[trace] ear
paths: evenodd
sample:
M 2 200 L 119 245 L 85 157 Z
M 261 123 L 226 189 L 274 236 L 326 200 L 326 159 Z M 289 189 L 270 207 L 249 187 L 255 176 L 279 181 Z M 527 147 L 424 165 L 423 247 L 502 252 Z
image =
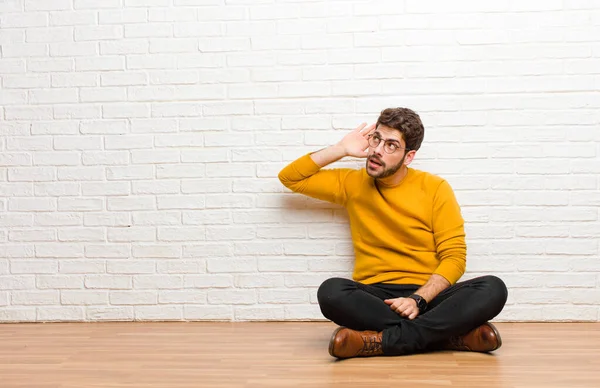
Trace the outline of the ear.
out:
M 406 153 L 404 164 L 407 166 L 411 164 L 410 163 L 414 160 L 417 151 L 413 150 L 410 151 Z

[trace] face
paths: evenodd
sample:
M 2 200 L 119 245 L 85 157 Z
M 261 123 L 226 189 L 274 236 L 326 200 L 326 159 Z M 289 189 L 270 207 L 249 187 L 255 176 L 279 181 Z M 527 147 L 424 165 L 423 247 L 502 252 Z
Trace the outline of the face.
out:
M 396 130 L 383 125 L 379 125 L 372 135 L 382 139 L 377 147 L 369 146 L 366 164 L 366 171 L 371 177 L 381 179 L 392 175 L 399 171 L 405 161 L 407 154 L 405 149 L 406 145 L 400 132 Z M 393 153 L 387 153 L 384 148 L 388 148 L 388 150 L 394 149 Z M 384 145 L 388 142 L 388 146 Z

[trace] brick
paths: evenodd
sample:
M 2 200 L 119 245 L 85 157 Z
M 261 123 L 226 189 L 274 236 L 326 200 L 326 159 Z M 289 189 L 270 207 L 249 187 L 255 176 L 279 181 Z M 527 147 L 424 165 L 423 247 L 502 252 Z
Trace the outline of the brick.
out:
M 43 73 L 50 72 L 70 72 L 74 70 L 74 61 L 71 59 L 60 59 L 52 58 L 50 59 L 33 59 L 28 62 L 28 70 L 32 72 L 39 72 Z
M 47 291 L 46 290 L 42 291 L 13 291 L 11 294 L 11 305 L 47 305 L 58 304 L 59 300 L 59 292 L 54 290 Z
M 8 137 L 5 146 L 7 150 L 12 151 L 20 150 L 21 151 L 41 151 L 50 150 L 52 147 L 52 139 L 48 137 L 43 136 L 38 136 L 34 137 L 30 137 L 26 138 L 18 137 Z
M 140 118 L 141 117 L 150 117 L 150 107 L 148 104 L 138 103 L 122 103 L 120 104 L 107 104 L 103 105 L 102 109 L 103 115 L 102 113 L 103 118 L 113 118 L 120 119 L 134 117 Z
M 122 151 L 87 151 L 82 153 L 82 159 L 83 165 L 124 165 L 129 163 L 129 153 Z
M 179 275 L 134 275 L 133 280 L 133 284 L 135 289 L 176 289 L 183 288 L 183 276 Z M 159 303 L 166 303 L 161 300 L 162 292 L 159 295 Z
M 82 321 L 84 317 L 84 312 L 83 308 L 79 307 L 37 307 L 37 313 L 36 320 L 42 322 L 46 321 L 55 322 L 71 322 Z
M 16 152 L 14 153 L 3 153 L 0 157 L 0 164 L 4 166 L 28 166 L 32 165 L 32 159 L 30 154 L 26 153 L 20 153 Z
M 82 289 L 84 286 L 84 280 L 82 276 L 74 275 L 40 275 L 36 277 L 36 285 L 38 289 Z
M 36 257 L 43 258 L 78 258 L 83 257 L 83 246 L 79 244 L 72 244 L 61 242 L 55 243 L 40 243 L 35 245 L 35 253 Z
M 205 240 L 205 229 L 202 227 L 191 227 L 188 226 L 184 227 L 158 227 L 158 241 L 166 241 L 170 242 L 175 241 L 201 241 Z
M 84 58 L 75 58 L 75 67 L 76 71 L 109 71 L 114 70 L 125 71 L 125 58 L 118 56 L 110 57 L 112 56 L 102 56 L 104 57 Z
M 96 245 L 94 244 L 89 244 L 85 246 L 85 256 L 89 258 L 127 258 L 131 256 L 131 250 L 129 244 L 107 244 L 105 243 Z
M 180 178 L 197 178 L 205 176 L 205 170 L 204 166 L 195 165 L 189 166 L 179 164 L 169 165 L 166 164 L 156 165 L 156 174 L 157 178 L 161 179 Z
M 85 27 L 75 27 L 74 32 L 74 37 L 75 41 L 89 41 L 112 40 L 123 39 L 123 26 L 87 26 Z
M 63 274 L 91 274 L 104 273 L 106 266 L 104 260 L 96 260 L 87 259 L 83 260 L 61 260 L 59 266 L 59 272 Z M 83 276 L 60 276 L 60 278 L 71 279 L 77 279 L 77 282 L 71 281 L 71 283 L 79 284 L 83 285 Z M 83 288 L 81 287 L 66 287 L 69 288 Z M 39 277 L 38 279 L 38 285 L 39 283 Z
M 169 24 L 165 23 L 146 23 L 142 24 L 129 24 L 125 25 L 124 34 L 125 38 L 138 38 L 161 37 L 168 37 L 173 36 L 173 26 Z
M 143 244 L 145 245 L 133 246 L 133 257 L 140 258 L 179 258 L 181 255 L 181 248 L 175 244 Z
M 48 14 L 45 12 L 7 13 L 3 13 L 0 17 L 0 22 L 4 28 L 17 28 L 40 27 L 48 25 Z
M 197 304 L 205 304 L 207 300 L 207 292 L 198 290 L 174 290 L 170 291 L 159 291 L 159 303 L 174 303 Z
M 114 275 L 86 275 L 85 280 L 85 287 L 95 289 L 132 289 L 132 276 Z
M 30 322 L 35 321 L 36 317 L 36 309 L 34 308 L 10 307 L 6 307 L 0 310 L 0 321 L 5 322 Z
M 203 225 L 226 224 L 230 224 L 232 219 L 230 211 L 226 210 L 199 210 L 197 211 L 186 211 L 182 213 L 182 219 L 184 225 Z
M 146 226 L 155 225 L 177 225 L 181 224 L 182 215 L 179 211 L 146 211 L 142 212 L 133 212 L 133 224 L 136 225 Z
M 56 11 L 49 13 L 49 19 L 50 25 L 61 26 L 89 25 L 96 23 L 96 16 L 95 12 L 89 11 Z
M 49 28 L 28 28 L 26 31 L 26 38 L 27 42 L 41 42 L 45 43 L 54 42 L 64 42 L 73 41 L 73 32 L 71 28 L 65 27 L 51 27 Z
M 214 304 L 225 305 L 229 304 L 242 305 L 255 304 L 257 300 L 256 292 L 249 290 L 220 289 L 219 289 L 217 290 L 209 290 L 207 299 L 209 304 Z
M 58 211 L 98 211 L 102 210 L 103 205 L 103 201 L 101 199 L 91 198 L 58 198 Z
M 155 198 L 148 196 L 128 196 L 126 197 L 116 197 L 108 198 L 107 203 L 107 210 L 112 211 L 130 211 L 151 210 L 155 210 Z M 115 183 L 121 183 L 119 182 L 112 182 Z
M 99 85 L 98 81 L 99 77 L 95 74 L 85 73 L 60 73 L 58 74 L 53 74 L 51 77 L 51 83 L 52 87 L 93 87 Z M 69 108 L 73 109 L 72 107 Z
M 62 228 L 58 230 L 58 241 L 70 241 L 74 242 L 79 241 L 89 241 L 93 242 L 105 240 L 105 233 L 103 228 L 83 227 L 85 228 Z
M 134 311 L 132 307 L 88 307 L 86 310 L 86 319 L 93 321 L 132 321 L 134 318 Z
M 127 213 L 109 213 L 104 212 L 100 213 L 85 213 L 83 216 L 83 224 L 87 226 L 126 226 L 131 225 L 131 216 Z
M 171 69 L 176 67 L 177 58 L 172 55 L 162 54 L 154 54 L 152 55 L 129 55 L 127 58 L 127 67 L 133 70 L 142 69 Z
M 187 288 L 227 288 L 233 286 L 233 279 L 231 275 L 224 274 L 209 274 L 205 275 L 184 275 L 184 287 Z
M 104 182 L 100 183 L 90 182 L 84 182 L 81 184 L 83 196 L 103 196 L 126 195 L 130 194 L 129 186 L 129 182 Z M 107 209 L 112 211 L 111 207 L 115 203 L 110 201 L 118 199 L 111 199 L 108 203 Z
M 140 274 L 155 273 L 155 262 L 148 260 L 126 260 L 124 261 L 109 261 L 107 264 L 107 273 L 114 274 Z
M 29 290 L 35 288 L 35 276 L 29 275 L 11 275 L 9 276 L 0 276 L 0 290 Z
M 153 147 L 153 140 L 152 136 L 142 135 L 122 135 L 118 136 L 111 136 L 105 138 L 105 149 L 124 149 L 128 150 L 135 149 L 148 149 Z
M 206 264 L 204 260 L 200 259 L 193 260 L 171 260 L 157 263 L 157 269 L 159 273 L 176 274 L 195 274 L 202 273 L 206 272 Z
M 3 45 L 3 54 L 2 52 L 4 58 L 23 58 L 40 57 L 44 57 L 48 55 L 48 48 L 47 44 L 43 43 L 11 43 Z
M 254 203 L 254 197 L 249 195 L 239 194 L 230 194 L 226 196 L 220 195 L 212 195 L 210 194 L 206 196 L 206 209 L 217 208 L 248 208 L 253 207 Z
M 18 259 L 10 261 L 10 270 L 12 274 L 45 274 L 56 273 L 58 269 L 58 262 L 53 260 L 28 260 Z
M 149 44 L 146 40 L 142 39 L 125 39 L 117 41 L 112 41 L 100 42 L 100 53 L 102 56 L 107 55 L 121 55 L 144 54 L 148 53 Z
M 62 181 L 100 181 L 105 179 L 105 172 L 104 168 L 100 167 L 58 167 L 58 179 Z
M 232 306 L 195 306 L 185 305 L 184 308 L 184 315 L 185 319 L 190 320 L 199 320 L 206 321 L 204 320 L 223 321 L 229 321 L 233 320 L 234 315 Z
M 109 296 L 110 304 L 115 305 L 151 305 L 156 304 L 158 299 L 156 292 L 148 291 L 111 291 Z
M 125 167 L 108 167 L 106 170 L 106 175 L 108 180 L 139 180 L 152 179 L 154 176 L 154 174 L 152 166 L 129 166 Z
M 225 179 L 202 179 L 198 180 L 194 179 L 183 179 L 181 182 L 181 192 L 185 194 L 202 193 L 224 193 L 229 192 L 232 184 L 231 180 Z M 235 187 L 235 181 L 234 184 Z
M 52 152 L 37 152 L 32 156 L 34 157 L 33 164 L 37 165 L 46 166 L 75 166 L 80 164 L 81 158 L 80 154 L 77 152 L 60 152 L 54 151 Z
M 280 321 L 284 320 L 284 310 L 282 306 L 240 306 L 235 308 L 235 319 L 241 321 Z
M 83 217 L 81 214 L 71 213 L 65 213 L 61 212 L 59 213 L 55 213 L 35 214 L 34 219 L 34 224 L 40 226 L 73 226 L 82 225 L 83 221 Z
M 32 196 L 34 193 L 34 184 L 25 182 L 24 183 L 18 182 L 20 183 L 9 183 L 3 182 L 0 186 L 0 196 L 4 197 L 21 196 Z
M 61 295 L 60 300 L 61 304 L 66 305 L 104 305 L 108 304 L 108 291 L 94 291 L 90 290 L 80 291 L 68 290 L 66 291 L 61 291 Z
M 198 133 L 199 134 L 193 133 L 195 134 L 179 134 L 175 135 L 171 134 L 167 135 L 156 135 L 155 140 L 155 145 L 158 147 L 186 147 L 203 146 L 203 138 L 202 134 Z
M 138 320 L 162 321 L 177 320 L 182 320 L 183 316 L 183 306 L 135 306 L 135 319 Z
M 47 120 L 52 119 L 53 115 L 51 107 L 42 106 L 20 107 L 12 107 L 8 106 L 4 108 L 6 120 Z
M 232 226 L 228 227 L 216 226 L 210 226 L 206 228 L 206 239 L 210 241 L 237 240 L 249 240 L 253 239 L 255 235 L 255 231 L 254 227 L 250 226 Z
M 82 88 L 80 91 L 80 100 L 83 102 L 104 102 L 127 101 L 127 92 L 125 88 L 113 87 L 103 87 L 101 88 Z M 83 124 L 82 127 L 82 133 L 113 133 L 122 134 L 128 131 L 124 128 L 120 128 L 117 126 L 107 129 L 112 132 L 95 132 L 86 128 L 86 131 L 83 130 Z M 107 125 L 103 121 L 96 124 L 102 130 Z M 91 126 L 88 122 L 87 127 Z M 105 120 L 110 122 L 112 120 Z
M 108 241 L 113 242 L 150 242 L 155 241 L 156 233 L 155 229 L 151 227 L 127 227 L 123 228 L 110 228 L 108 231 Z
M 50 57 L 76 57 L 93 56 L 97 55 L 98 51 L 96 44 L 92 42 L 77 42 L 73 43 L 49 43 L 50 53 Z
M 148 17 L 149 21 L 154 22 L 175 22 L 192 21 L 197 20 L 197 10 L 193 8 L 183 8 L 179 9 L 175 8 L 150 8 L 148 11 Z
M 176 196 L 171 195 L 171 196 L 157 196 L 158 206 L 158 210 L 167 209 L 203 209 L 205 206 L 205 196 L 201 195 L 180 195 Z
M 97 150 L 101 149 L 102 145 L 102 140 L 100 136 L 58 136 L 53 139 L 54 141 L 54 148 L 58 150 Z
M 56 0 L 50 3 L 46 1 L 42 0 L 25 0 L 25 11 L 45 11 L 62 10 L 71 9 L 71 0 Z
M 37 229 L 31 228 L 25 229 L 21 229 L 12 228 L 8 233 L 8 238 L 10 241 L 21 242 L 25 242 L 32 241 L 36 242 L 51 241 L 56 241 L 56 234 L 54 230 L 48 229 Z
M 172 194 L 179 193 L 180 189 L 180 182 L 177 180 L 172 180 L 160 179 L 162 180 L 144 181 L 140 181 L 132 182 L 132 194 Z M 186 193 L 185 191 L 182 192 Z

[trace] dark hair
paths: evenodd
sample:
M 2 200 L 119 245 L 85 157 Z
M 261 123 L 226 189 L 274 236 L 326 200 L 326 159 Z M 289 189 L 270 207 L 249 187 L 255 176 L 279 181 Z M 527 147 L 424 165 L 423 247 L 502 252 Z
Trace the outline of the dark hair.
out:
M 424 127 L 418 114 L 412 110 L 407 108 L 387 108 L 382 111 L 377 121 L 377 127 L 381 124 L 400 131 L 406 144 L 407 150 L 417 150 L 419 149 L 424 138 Z

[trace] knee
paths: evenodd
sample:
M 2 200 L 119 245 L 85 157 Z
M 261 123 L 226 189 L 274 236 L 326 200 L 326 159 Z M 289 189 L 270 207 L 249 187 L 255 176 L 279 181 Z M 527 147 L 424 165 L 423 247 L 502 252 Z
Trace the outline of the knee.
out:
M 490 302 L 494 304 L 499 305 L 503 307 L 507 300 L 508 296 L 508 290 L 503 280 L 496 276 L 490 275 L 482 278 L 482 280 L 486 287 L 490 295 Z
M 330 305 L 341 297 L 344 289 L 347 285 L 348 280 L 341 278 L 331 278 L 324 281 L 319 287 L 317 293 L 317 298 L 318 302 L 321 306 L 325 306 Z

